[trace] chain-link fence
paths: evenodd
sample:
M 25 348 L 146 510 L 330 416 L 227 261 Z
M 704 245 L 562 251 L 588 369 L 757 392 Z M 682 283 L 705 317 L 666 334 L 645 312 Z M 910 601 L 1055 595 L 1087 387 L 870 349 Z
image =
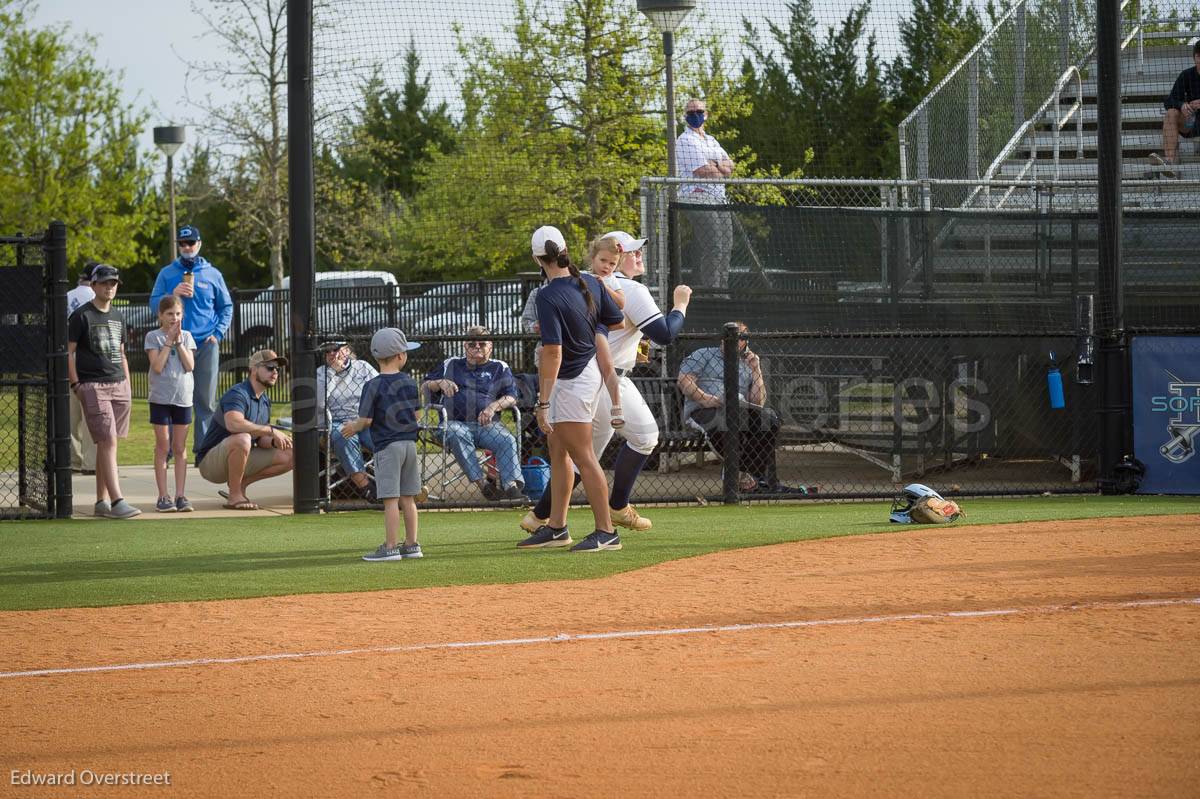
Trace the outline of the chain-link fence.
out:
M 936 331 L 901 334 L 760 333 L 751 325 L 748 333 L 685 334 L 671 347 L 652 347 L 649 358 L 630 373 L 629 380 L 641 399 L 622 397 L 623 408 L 643 404 L 657 429 L 657 442 L 637 482 L 633 503 L 686 503 L 891 497 L 907 481 L 930 482 L 951 495 L 1091 491 L 1095 464 L 1094 416 L 1096 400 L 1089 370 L 1077 368 L 1073 337 L 1010 334 L 983 336 Z M 403 368 L 423 387 L 419 449 L 426 508 L 521 507 L 540 498 L 549 460 L 545 438 L 536 426 L 532 408 L 537 392 L 533 337 L 490 335 L 490 360 L 466 366 L 481 338 L 465 335 L 427 338 Z M 322 449 L 322 489 L 332 510 L 372 506 L 373 451 L 364 436 L 345 439 L 340 428 L 355 417 L 364 384 L 376 373 L 367 338 L 328 339 L 318 369 Z M 1065 408 L 1052 408 L 1046 384 L 1052 356 L 1066 383 Z M 481 425 L 477 414 L 485 405 L 511 393 L 515 404 Z M 602 466 L 611 472 L 624 441 L 618 432 L 599 454 Z M 447 398 L 439 379 L 457 380 L 458 399 Z
M 1080 300 L 1098 293 L 1098 229 L 1094 182 L 954 182 L 991 199 L 983 205 L 918 208 L 899 207 L 898 196 L 925 184 L 878 181 L 727 181 L 728 203 L 716 205 L 669 199 L 680 181 L 645 180 L 643 229 L 649 232 L 647 281 L 658 286 L 662 302 L 668 285 L 687 282 L 696 292 L 689 318 L 690 330 L 714 330 L 731 317 L 745 318 L 766 329 L 859 332 L 951 329 L 984 333 L 1044 332 L 1070 335 L 1081 327 L 1103 330 L 1111 319 L 1079 317 Z M 1195 197 L 1200 181 L 1130 180 L 1123 223 L 1123 290 L 1126 328 L 1143 332 L 1183 332 L 1200 327 L 1200 264 L 1195 257 L 1200 233 L 1192 223 L 1200 209 Z
M 398 284 L 390 273 L 330 273 L 321 273 L 315 292 L 316 324 L 321 336 L 348 339 L 368 339 L 380 327 L 400 327 L 415 337 L 458 335 L 470 324 L 481 324 L 498 333 L 521 333 L 520 318 L 529 294 L 540 279 L 526 275 L 504 280 L 484 280 Z M 221 344 L 218 395 L 246 377 L 246 363 L 251 353 L 264 348 L 291 356 L 287 326 L 291 317 L 291 291 L 285 289 L 231 290 L 233 304 L 231 325 Z M 126 320 L 128 331 L 128 353 L 134 397 L 147 396 L 149 363 L 144 346 L 146 334 L 160 325 L 151 309 L 149 294 L 122 294 L 116 303 Z M 282 382 L 269 390 L 273 402 L 289 402 L 288 387 Z M 440 343 L 425 352 L 441 353 Z
M 69 517 L 71 510 L 69 423 L 66 370 L 65 228 L 58 222 L 43 235 L 0 237 L 0 518 L 30 518 Z

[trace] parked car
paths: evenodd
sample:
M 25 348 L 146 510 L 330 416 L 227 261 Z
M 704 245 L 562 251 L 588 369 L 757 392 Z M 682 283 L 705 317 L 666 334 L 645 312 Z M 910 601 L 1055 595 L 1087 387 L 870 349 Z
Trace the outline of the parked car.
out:
M 319 335 L 330 336 L 346 335 L 355 319 L 363 314 L 364 308 L 383 309 L 386 319 L 386 310 L 394 301 L 397 283 L 394 274 L 380 271 L 348 271 L 344 272 L 318 272 L 315 276 L 316 329 Z M 240 304 L 235 315 L 238 331 L 238 352 L 241 358 L 262 347 L 282 351 L 288 322 L 287 313 L 290 306 L 290 276 L 286 276 L 280 289 L 265 289 L 252 300 Z

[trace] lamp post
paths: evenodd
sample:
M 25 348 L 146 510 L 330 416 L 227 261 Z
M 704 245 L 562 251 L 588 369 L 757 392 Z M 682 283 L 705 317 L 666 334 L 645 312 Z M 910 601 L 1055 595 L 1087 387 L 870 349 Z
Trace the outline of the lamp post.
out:
M 662 32 L 666 77 L 666 130 L 668 170 L 668 177 L 675 177 L 675 109 L 672 59 L 674 47 L 674 33 L 696 4 L 695 0 L 638 0 L 637 5 L 639 11 L 647 16 L 655 27 Z
M 153 128 L 154 144 L 167 156 L 167 175 L 169 188 L 170 204 L 169 240 L 171 244 L 172 261 L 177 257 L 175 192 L 173 177 L 173 156 L 185 141 L 186 128 L 182 126 L 165 126 Z

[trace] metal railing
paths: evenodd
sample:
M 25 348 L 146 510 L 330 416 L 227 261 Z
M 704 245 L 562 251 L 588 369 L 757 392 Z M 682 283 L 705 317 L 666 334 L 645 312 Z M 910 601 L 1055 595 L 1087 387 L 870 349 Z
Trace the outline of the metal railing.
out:
M 982 162 L 990 164 L 981 174 L 986 180 L 996 177 L 1002 167 L 1037 127 L 1050 121 L 1045 116 L 1051 104 L 1055 105 L 1053 154 L 1055 179 L 1060 178 L 1058 134 L 1064 122 L 1059 107 L 1065 85 L 1073 79 L 1078 93 L 1067 121 L 1077 112 L 1078 154 L 1082 156 L 1083 76 L 1094 53 L 1091 19 L 1074 16 L 1070 0 L 1022 0 L 1011 7 L 936 87 L 915 108 L 898 126 L 901 179 L 978 179 Z M 1144 72 L 1144 26 L 1141 0 L 1125 0 L 1121 7 L 1131 26 L 1121 45 L 1123 50 L 1137 41 L 1137 72 Z M 1011 95 L 1011 122 L 1000 112 L 981 112 L 981 94 L 999 100 L 995 107 L 1004 107 L 1004 94 Z M 1037 158 L 1037 141 L 1029 140 L 1029 154 L 1016 179 L 1032 177 Z M 1045 98 L 1031 115 L 1026 111 L 1026 99 L 1028 95 Z M 946 142 L 964 140 L 964 136 L 948 136 L 951 129 L 965 134 L 965 154 Z M 904 205 L 927 206 L 926 198 L 919 195 L 912 203 L 906 196 Z M 1057 63 L 1051 63 L 1045 53 L 1057 49 Z M 977 200 L 978 193 L 959 199 L 964 204 Z M 931 142 L 935 140 L 940 144 L 931 160 Z M 942 135 L 931 132 L 931 126 L 946 128 Z M 1057 25 L 1049 24 L 1050 14 L 1057 15 Z

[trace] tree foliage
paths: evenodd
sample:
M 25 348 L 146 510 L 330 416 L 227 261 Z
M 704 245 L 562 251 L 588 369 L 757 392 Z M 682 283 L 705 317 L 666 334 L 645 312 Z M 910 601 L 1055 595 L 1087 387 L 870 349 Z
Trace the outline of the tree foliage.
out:
M 377 70 L 363 87 L 361 105 L 358 110 L 359 120 L 350 132 L 351 143 L 342 149 L 343 165 L 340 171 L 346 178 L 357 181 L 385 195 L 397 194 L 404 198 L 412 198 L 418 187 L 417 169 L 428 160 L 430 150 L 447 154 L 455 148 L 456 130 L 445 102 L 434 105 L 429 100 L 430 78 L 427 74 L 422 78 L 420 68 L 421 61 L 414 42 L 410 41 L 404 57 L 404 82 L 400 91 L 388 88 Z
M 126 267 L 146 261 L 149 251 L 138 239 L 155 225 L 155 198 L 149 189 L 150 167 L 138 150 L 138 136 L 144 128 L 146 115 L 135 110 L 123 97 L 117 83 L 119 77 L 98 66 L 90 53 L 97 48 L 93 38 L 71 36 L 65 28 L 32 28 L 19 5 L 4 4 L 0 8 L 0 217 L 7 232 L 41 233 L 52 219 L 60 219 L 68 225 L 68 261 L 74 266 L 93 258 Z
M 539 225 L 552 224 L 562 227 L 577 255 L 587 239 L 611 228 L 637 228 L 637 188 L 641 176 L 663 173 L 666 152 L 659 126 L 644 110 L 660 105 L 662 67 L 655 33 L 633 5 L 615 0 L 571 0 L 561 14 L 549 12 L 539 1 L 518 0 L 510 47 L 489 39 L 459 40 L 458 50 L 465 65 L 463 125 L 458 151 L 434 154 L 420 172 L 422 187 L 402 219 L 400 237 L 416 268 L 436 268 L 446 275 L 477 275 L 525 266 L 529 233 Z
M 875 37 L 864 29 L 870 2 L 850 7 L 839 26 L 828 28 L 822 36 L 813 13 L 811 0 L 790 2 L 787 26 L 769 23 L 765 42 L 749 19 L 745 21 L 745 43 L 749 52 L 742 69 L 742 86 L 753 105 L 753 112 L 739 133 L 739 141 L 746 143 L 766 162 L 788 171 L 805 167 L 808 176 L 884 176 L 888 165 L 891 105 L 875 47 Z

